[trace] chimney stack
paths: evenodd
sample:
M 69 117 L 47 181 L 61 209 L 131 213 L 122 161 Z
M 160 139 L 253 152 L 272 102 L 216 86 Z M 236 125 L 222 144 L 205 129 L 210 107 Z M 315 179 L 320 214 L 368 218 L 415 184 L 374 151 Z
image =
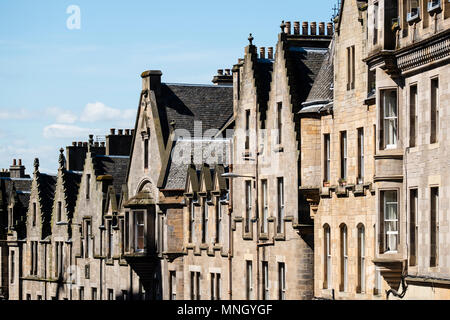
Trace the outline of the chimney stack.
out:
M 299 35 L 300 33 L 300 23 L 299 21 L 295 21 L 294 24 L 294 35 Z
M 325 35 L 325 24 L 324 22 L 320 22 L 319 25 L 319 35 Z
M 261 59 L 265 59 L 265 47 L 260 47 L 260 57 Z
M 18 164 L 17 163 L 17 159 L 13 159 L 13 162 L 11 166 L 10 167 L 10 177 L 13 178 L 24 178 L 25 176 L 25 168 L 22 164 L 22 159 L 19 159 Z
M 142 89 L 145 90 L 151 90 L 155 92 L 155 96 L 159 96 L 161 88 L 161 82 L 162 72 L 159 70 L 150 70 L 146 71 L 141 74 L 142 82 Z
M 123 129 L 118 129 L 118 135 L 123 135 Z
M 332 36 L 333 34 L 333 24 L 331 23 L 327 23 L 327 34 L 328 36 Z
M 99 147 L 99 142 L 94 142 L 94 147 Z
M 290 36 L 291 32 L 291 22 L 289 21 L 285 23 L 285 33 L 289 34 Z
M 310 30 L 310 35 L 316 35 L 317 31 L 317 26 L 316 22 L 311 22 L 310 28 L 311 32 Z
M 125 135 L 130 135 L 130 129 L 125 129 Z
M 212 82 L 213 84 L 218 85 L 231 85 L 233 82 L 233 78 L 230 72 L 230 69 L 225 69 L 225 75 L 224 73 L 224 69 L 220 69 L 217 71 L 217 75 L 214 76 Z M 133 129 L 131 132 L 132 136 L 133 134 Z
M 302 35 L 308 35 L 308 22 L 306 21 L 302 23 Z
M 268 47 L 268 59 L 272 60 L 273 58 L 273 47 Z

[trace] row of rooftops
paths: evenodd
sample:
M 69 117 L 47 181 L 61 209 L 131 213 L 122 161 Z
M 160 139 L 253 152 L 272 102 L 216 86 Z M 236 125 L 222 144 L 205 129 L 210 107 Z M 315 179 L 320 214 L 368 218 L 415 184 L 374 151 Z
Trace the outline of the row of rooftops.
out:
M 210 129 L 219 129 L 231 122 L 233 114 L 233 78 L 231 69 L 219 69 L 213 80 L 214 86 L 161 83 L 162 72 L 158 70 L 142 72 L 143 91 L 154 90 L 164 138 L 167 143 L 169 127 L 184 129 L 191 134 L 190 139 L 178 140 L 174 146 L 199 142 L 194 139 L 198 131 L 195 127 L 195 121 L 202 121 L 201 134 Z M 320 101 L 332 101 L 332 90 L 333 70 L 332 61 L 329 57 L 328 45 L 331 39 L 333 25 L 327 24 L 327 35 L 325 35 L 325 23 L 319 23 L 319 33 L 316 32 L 316 23 L 311 23 L 309 30 L 307 22 L 303 22 L 301 31 L 299 22 L 294 22 L 294 29 L 292 35 L 290 22 L 283 22 L 281 25 L 287 63 L 293 82 L 305 87 L 291 86 L 293 97 L 304 93 L 299 92 L 305 90 L 307 96 L 300 96 L 293 100 L 306 101 L 310 105 Z M 64 167 L 64 181 L 67 192 L 73 196 L 68 201 L 73 210 L 78 192 L 78 187 L 86 156 L 89 150 L 92 154 L 96 177 L 109 177 L 113 180 L 111 186 L 118 197 L 126 180 L 133 137 L 135 133 L 133 129 L 111 129 L 110 134 L 103 138 L 90 135 L 88 142 L 73 141 L 72 145 L 66 147 L 66 158 L 63 154 L 64 149 L 60 150 L 60 167 Z M 167 166 L 163 183 L 158 186 L 163 189 L 180 190 L 186 188 L 186 179 L 194 178 L 193 173 L 199 178 L 201 172 L 209 172 L 214 176 L 217 170 L 227 170 L 228 158 L 226 141 L 221 141 L 223 147 L 213 148 L 220 161 L 208 163 L 204 158 L 205 154 L 200 155 L 201 163 L 188 165 L 170 162 Z M 267 101 L 273 70 L 273 47 L 267 48 L 267 60 L 265 47 L 260 47 L 256 73 L 257 94 Z M 25 168 L 19 159 L 18 165 L 14 160 L 10 169 L 0 172 L 3 182 L 10 185 L 10 190 L 15 190 L 15 195 L 28 198 L 31 187 L 31 177 L 25 174 Z M 57 177 L 37 172 L 39 165 L 38 160 L 33 171 L 39 173 L 40 193 L 46 197 L 45 210 L 51 211 Z M 252 45 L 253 37 L 249 37 L 251 52 L 257 56 L 256 47 Z M 294 78 L 303 72 L 307 78 Z M 25 183 L 14 180 L 25 179 Z M 239 63 L 243 63 L 244 59 L 239 59 Z

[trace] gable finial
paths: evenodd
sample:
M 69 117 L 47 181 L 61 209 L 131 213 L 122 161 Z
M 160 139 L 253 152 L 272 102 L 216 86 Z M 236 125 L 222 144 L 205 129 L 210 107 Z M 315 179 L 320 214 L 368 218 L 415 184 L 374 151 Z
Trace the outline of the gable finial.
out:
M 282 35 L 285 31 L 285 29 L 286 25 L 284 20 L 282 20 L 282 22 L 280 26 L 281 30 Z
M 65 165 L 65 158 L 63 152 L 64 154 L 64 149 L 62 148 L 60 148 L 59 163 L 60 168 L 63 168 Z
M 94 143 L 93 134 L 91 134 L 89 135 L 88 146 L 88 152 L 91 152 L 91 147 L 92 147 Z
M 249 39 L 250 46 L 253 45 L 252 42 L 254 39 L 252 35 L 252 33 L 250 33 L 249 36 L 248 41 Z
M 34 172 L 38 172 L 39 168 L 39 160 L 40 159 L 36 158 L 34 160 Z

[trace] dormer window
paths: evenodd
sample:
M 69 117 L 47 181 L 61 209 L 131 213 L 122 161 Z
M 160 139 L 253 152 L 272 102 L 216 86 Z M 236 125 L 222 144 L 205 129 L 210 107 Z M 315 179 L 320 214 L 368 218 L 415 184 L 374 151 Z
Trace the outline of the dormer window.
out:
M 409 3 L 409 9 L 407 15 L 407 21 L 411 23 L 416 22 L 419 20 L 420 20 L 420 8 L 419 1 L 417 0 L 411 0 Z
M 430 14 L 440 10 L 441 8 L 441 1 L 439 0 L 431 0 L 429 1 L 428 2 L 428 6 L 427 10 Z

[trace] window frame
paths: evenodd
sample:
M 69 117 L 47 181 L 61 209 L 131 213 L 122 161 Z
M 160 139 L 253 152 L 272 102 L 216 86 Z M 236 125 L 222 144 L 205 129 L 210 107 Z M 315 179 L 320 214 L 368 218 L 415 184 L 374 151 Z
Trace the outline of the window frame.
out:
M 429 232 L 430 242 L 430 257 L 429 264 L 431 268 L 438 267 L 439 265 L 439 219 L 440 197 L 440 190 L 439 186 L 430 186 L 430 228 Z
M 379 237 L 382 237 L 379 239 L 380 245 L 380 253 L 387 254 L 398 253 L 400 240 L 400 202 L 400 191 L 397 189 L 384 189 L 380 191 L 380 228 Z M 386 209 L 388 204 L 386 200 L 386 193 L 395 193 L 396 201 L 390 201 L 388 205 L 395 205 L 396 213 L 396 219 L 386 219 Z M 396 244 L 395 251 L 388 247 L 388 243 L 390 238 L 389 234 L 394 236 L 391 236 L 397 239 Z M 395 222 L 396 230 L 387 231 L 387 222 Z
M 323 181 L 326 182 L 330 182 L 331 178 L 331 138 L 330 133 L 326 133 L 325 135 L 324 133 L 324 173 L 323 171 L 324 176 Z
M 358 181 L 356 181 L 360 184 L 364 183 L 365 173 L 365 162 L 364 164 L 365 158 L 365 154 L 364 137 L 365 137 L 364 132 L 364 128 L 362 127 L 357 129 L 358 150 Z
M 380 140 L 380 147 L 384 150 L 395 149 L 398 147 L 399 139 L 399 108 L 398 89 L 391 87 L 387 88 L 380 89 L 380 101 L 381 105 L 380 110 L 381 115 L 380 120 L 380 126 L 382 133 Z M 388 92 L 395 92 L 395 115 L 391 116 L 386 116 L 387 112 L 386 112 L 389 104 L 385 102 L 387 102 Z M 396 130 L 393 131 L 392 141 L 388 141 L 390 140 L 388 128 L 392 127 Z
M 278 300 L 286 300 L 286 266 L 284 262 L 278 262 Z
M 245 180 L 244 184 L 245 188 L 245 206 L 246 204 L 245 211 L 245 228 L 244 226 L 245 233 L 249 233 L 251 231 L 250 227 L 252 215 L 253 206 L 252 205 L 252 187 L 251 185 L 252 181 L 250 180 Z
M 285 192 L 284 177 L 277 177 L 277 233 L 280 234 L 284 234 L 285 230 L 285 220 L 284 222 L 285 214 Z M 281 187 L 280 185 L 281 182 Z
M 146 248 L 145 229 L 146 227 L 145 219 L 146 215 L 144 210 L 134 210 L 136 211 L 131 211 L 133 212 L 134 220 L 134 252 L 139 253 L 144 253 Z M 142 238 L 142 247 L 139 246 L 139 239 Z M 138 217 L 141 216 L 142 218 L 142 223 L 139 223 L 139 221 L 137 217 Z M 139 231 L 142 230 L 142 237 L 139 236 Z
M 261 179 L 261 183 L 262 201 L 262 207 L 261 205 L 262 212 L 261 217 L 262 215 L 261 233 L 267 234 L 268 232 L 268 217 L 269 213 L 268 200 L 268 183 L 267 179 Z
M 430 79 L 430 142 L 431 144 L 439 142 L 440 120 L 439 112 L 440 102 L 440 88 L 439 77 L 435 76 Z M 432 85 L 437 82 L 437 86 Z

